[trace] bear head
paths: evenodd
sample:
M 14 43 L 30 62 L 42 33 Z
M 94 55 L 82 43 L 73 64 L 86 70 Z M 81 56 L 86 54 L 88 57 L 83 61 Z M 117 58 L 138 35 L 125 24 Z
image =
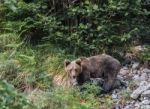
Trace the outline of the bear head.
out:
M 83 75 L 84 65 L 84 64 L 87 59 L 88 58 L 83 57 L 81 58 L 80 58 L 76 60 L 72 61 L 68 60 L 65 60 L 64 63 L 65 71 L 67 72 L 70 79 L 71 84 L 74 85 L 78 85 L 79 83 L 79 81 L 83 81 L 81 79 L 82 79 L 81 75 Z M 79 79 L 80 77 L 80 80 Z

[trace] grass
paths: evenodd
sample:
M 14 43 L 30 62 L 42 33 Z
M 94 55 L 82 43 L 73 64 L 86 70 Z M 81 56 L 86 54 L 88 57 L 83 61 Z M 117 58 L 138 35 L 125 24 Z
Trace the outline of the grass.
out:
M 65 89 L 61 87 L 57 88 L 54 88 L 50 91 L 47 92 L 45 91 L 36 90 L 28 96 L 29 100 L 33 102 L 39 107 L 43 106 L 42 107 L 42 108 L 46 107 L 54 109 L 92 109 L 94 108 L 98 109 L 99 105 L 98 99 L 93 95 L 88 94 L 85 92 L 87 96 L 85 97 L 82 96 L 78 89 L 72 89 L 74 88 L 66 89 Z M 40 102 L 39 100 L 40 98 Z
M 8 83 L 13 85 L 17 91 L 15 96 L 19 96 L 17 94 L 22 93 L 20 94 L 25 94 L 28 96 L 25 96 L 25 100 L 28 99 L 29 103 L 35 105 L 37 109 L 39 108 L 40 109 L 44 108 L 49 109 L 98 109 L 100 104 L 98 97 L 95 96 L 96 87 L 89 85 L 85 86 L 89 90 L 81 92 L 78 88 L 56 88 L 52 86 L 52 79 L 53 75 L 57 74 L 61 74 L 65 73 L 63 67 L 63 63 L 64 59 L 68 58 L 71 59 L 75 58 L 74 56 L 67 54 L 62 50 L 48 43 L 34 46 L 25 44 L 18 39 L 18 35 L 14 33 L 5 33 L 0 35 L 0 49 L 1 47 L 0 56 L 0 79 L 7 80 Z M 11 109 L 11 107 L 8 107 L 8 109 Z M 10 95 L 8 94 L 8 96 L 12 96 Z M 21 105 L 24 106 L 24 104 Z
M 17 35 L 14 31 L 13 33 L 4 33 L 0 34 L 0 79 L 7 80 L 8 83 L 13 85 L 17 91 L 15 96 L 18 96 L 18 94 L 26 95 L 24 98 L 24 100 L 29 102 L 29 104 L 33 104 L 38 109 L 106 109 L 111 108 L 114 104 L 113 99 L 112 101 L 111 95 L 107 95 L 99 98 L 96 94 L 99 89 L 94 85 L 90 84 L 85 84 L 86 90 L 82 91 L 79 90 L 81 89 L 75 88 L 53 87 L 52 82 L 53 75 L 58 74 L 64 74 L 65 72 L 64 73 L 63 63 L 64 59 L 72 59 L 76 58 L 75 56 L 68 54 L 63 50 L 59 48 L 54 46 L 48 42 L 44 44 L 34 45 L 30 45 L 23 43 L 18 37 L 18 33 Z M 125 91 L 123 92 L 122 93 L 122 103 L 127 100 L 129 99 L 129 93 Z M 11 93 L 8 93 L 8 96 L 12 96 Z M 129 86 L 133 87 L 132 82 Z M 0 96 L 0 100 L 1 98 L 3 96 Z M 20 105 L 24 106 L 24 104 Z M 11 109 L 11 107 L 7 108 Z M 2 104 L 5 105 L 7 104 Z

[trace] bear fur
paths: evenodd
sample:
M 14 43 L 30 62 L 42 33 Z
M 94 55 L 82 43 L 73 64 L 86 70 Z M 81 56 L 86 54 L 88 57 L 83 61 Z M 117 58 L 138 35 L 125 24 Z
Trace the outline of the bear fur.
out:
M 92 78 L 100 78 L 104 79 L 104 83 L 103 83 L 102 87 L 105 91 L 109 91 L 115 86 L 113 86 L 117 77 L 117 75 L 121 67 L 121 66 L 120 62 L 116 59 L 108 55 L 104 54 L 100 55 L 94 56 L 88 58 L 84 57 L 82 57 L 73 61 L 65 60 L 64 62 L 65 70 L 68 74 L 72 85 L 81 85 L 87 81 L 89 81 L 91 77 Z

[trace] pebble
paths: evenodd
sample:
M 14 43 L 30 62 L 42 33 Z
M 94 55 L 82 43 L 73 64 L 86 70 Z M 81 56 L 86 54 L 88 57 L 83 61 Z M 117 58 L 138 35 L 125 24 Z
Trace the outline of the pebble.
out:
M 140 109 L 140 103 L 137 102 L 134 106 L 135 108 L 136 109 Z
M 118 95 L 116 94 L 112 94 L 112 98 L 114 99 L 118 99 Z
M 133 62 L 132 69 L 134 70 L 139 68 L 140 63 L 139 62 L 135 62 L 134 64 Z
M 133 75 L 134 74 L 137 74 L 138 70 L 132 70 Z
M 144 100 L 143 99 L 142 104 L 146 105 L 150 105 L 150 100 Z
M 140 95 L 143 97 L 150 97 L 150 90 L 147 90 L 145 91 Z
M 144 68 L 143 71 L 144 72 L 148 74 L 150 73 L 150 69 L 146 68 Z
M 143 105 L 142 104 L 141 109 L 150 109 L 150 105 Z
M 150 84 L 149 84 L 145 86 L 140 86 L 135 90 L 133 92 L 130 97 L 134 99 L 137 99 L 142 93 L 150 88 Z
M 141 81 L 146 81 L 148 79 L 148 75 L 146 73 L 142 73 L 142 75 L 140 77 Z
M 144 86 L 148 85 L 148 82 L 146 81 L 141 81 L 140 86 Z
M 135 75 L 133 78 L 133 80 L 136 85 L 140 85 L 141 81 L 141 79 L 139 75 Z
M 120 75 L 125 76 L 130 73 L 129 69 L 127 67 L 123 67 L 120 71 L 119 74 L 122 74 Z
M 133 109 L 133 107 L 130 103 L 130 105 L 125 106 L 123 109 Z

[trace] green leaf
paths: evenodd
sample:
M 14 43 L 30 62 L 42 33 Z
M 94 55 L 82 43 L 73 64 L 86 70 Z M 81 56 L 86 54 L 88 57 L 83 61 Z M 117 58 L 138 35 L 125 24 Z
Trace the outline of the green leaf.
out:
M 95 4 L 93 7 L 94 10 L 97 10 L 98 9 L 98 5 Z

